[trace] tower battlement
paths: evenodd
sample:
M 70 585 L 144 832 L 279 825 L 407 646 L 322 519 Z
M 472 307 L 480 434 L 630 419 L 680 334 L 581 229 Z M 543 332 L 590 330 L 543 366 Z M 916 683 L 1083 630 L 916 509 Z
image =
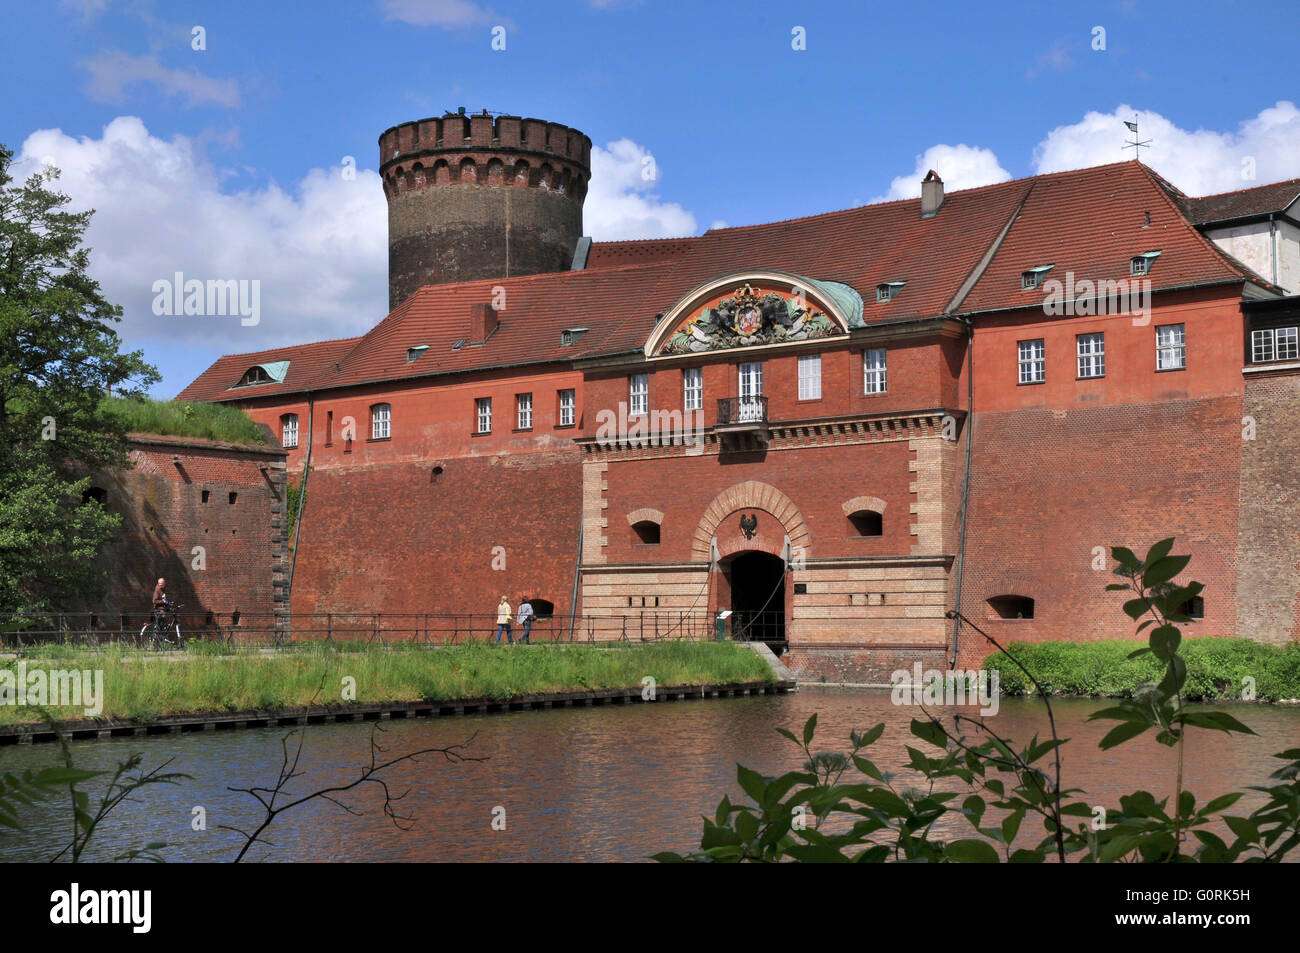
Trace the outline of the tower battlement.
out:
M 389 209 L 390 310 L 424 285 L 568 270 L 582 230 L 582 208 L 590 178 L 591 140 L 581 132 L 561 124 L 515 116 L 451 114 L 395 125 L 379 136 L 381 177 Z

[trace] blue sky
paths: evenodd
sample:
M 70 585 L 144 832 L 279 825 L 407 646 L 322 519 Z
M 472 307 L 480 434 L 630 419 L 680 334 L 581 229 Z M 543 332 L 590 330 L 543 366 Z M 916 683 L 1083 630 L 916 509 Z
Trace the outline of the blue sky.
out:
M 1156 140 L 1143 158 L 1190 194 L 1205 194 L 1300 175 L 1300 97 L 1293 63 L 1263 51 L 1261 27 L 1294 23 L 1294 4 L 1109 2 L 1056 4 L 493 2 L 462 0 L 351 0 L 345 3 L 158 3 L 121 0 L 5 4 L 0 49 L 0 85 L 9 92 L 0 122 L 0 142 L 19 152 L 19 175 L 53 161 L 75 206 L 100 210 L 89 236 L 95 275 L 127 312 L 119 331 L 164 371 L 157 395 L 170 397 L 220 354 L 361 333 L 383 317 L 386 303 L 386 219 L 375 170 L 378 133 L 396 123 L 464 107 L 550 119 L 581 129 L 597 146 L 586 229 L 599 240 L 699 233 L 711 226 L 771 221 L 918 193 L 924 168 L 935 164 L 951 189 L 1124 158 L 1122 118 L 1141 117 L 1143 137 Z M 235 318 L 156 316 L 151 284 L 180 270 L 188 277 L 254 279 L 262 282 L 262 317 L 253 328 Z M 650 183 L 638 175 L 647 154 L 660 174 Z M 340 175 L 344 156 L 356 158 L 356 178 Z M 496 26 L 505 27 L 505 51 L 491 49 Z M 193 27 L 202 26 L 206 50 L 193 50 Z M 794 28 L 803 27 L 807 49 L 792 49 Z

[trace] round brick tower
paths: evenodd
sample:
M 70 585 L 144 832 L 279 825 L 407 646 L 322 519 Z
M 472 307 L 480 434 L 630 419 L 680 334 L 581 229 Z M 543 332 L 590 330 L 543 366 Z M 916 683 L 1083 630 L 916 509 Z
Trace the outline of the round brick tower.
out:
M 425 284 L 565 271 L 571 268 L 575 247 L 582 234 L 582 208 L 590 176 L 590 139 L 579 131 L 554 123 L 515 116 L 449 114 L 394 126 L 379 136 L 381 174 L 389 211 L 389 269 L 390 311 Z

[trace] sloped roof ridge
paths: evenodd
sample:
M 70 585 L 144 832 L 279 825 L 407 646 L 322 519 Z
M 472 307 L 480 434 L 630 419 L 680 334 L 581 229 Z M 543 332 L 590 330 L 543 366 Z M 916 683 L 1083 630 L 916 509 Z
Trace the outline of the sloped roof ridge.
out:
M 1270 183 L 1266 183 L 1229 191 L 1189 197 L 1194 200 L 1213 199 L 1247 192 L 1278 188 L 1293 183 L 1297 186 L 1297 195 L 1300 195 L 1300 176 L 1295 178 L 1285 179 Z
M 313 341 L 262 349 L 257 351 L 237 353 L 222 355 L 224 359 L 232 361 L 237 358 L 256 358 L 262 355 L 275 354 L 282 354 L 288 351 L 312 347 L 318 347 L 331 344 L 342 344 L 350 342 L 354 343 L 360 341 L 365 334 L 354 336 Z
M 1176 214 L 1176 219 L 1189 234 L 1193 236 L 1193 240 L 1209 251 L 1231 272 L 1244 280 L 1261 281 L 1268 287 L 1273 288 L 1274 286 L 1232 257 L 1223 252 L 1216 244 L 1208 239 L 1192 222 L 1180 202 L 1176 201 L 1162 186 L 1163 178 L 1143 164 L 1139 162 L 1138 167 L 1142 174 L 1156 186 L 1155 191 Z
M 871 203 L 790 218 L 709 230 L 705 235 L 715 235 L 730 231 L 753 229 L 813 220 L 860 211 L 864 209 L 876 209 L 908 203 L 920 203 L 919 196 Z M 945 199 L 959 194 L 966 195 L 982 191 L 989 191 L 1009 188 L 1018 184 L 1031 183 L 1048 179 L 1121 167 L 1137 160 L 1132 159 L 1092 166 L 1046 173 L 1038 173 L 1004 181 L 946 192 Z

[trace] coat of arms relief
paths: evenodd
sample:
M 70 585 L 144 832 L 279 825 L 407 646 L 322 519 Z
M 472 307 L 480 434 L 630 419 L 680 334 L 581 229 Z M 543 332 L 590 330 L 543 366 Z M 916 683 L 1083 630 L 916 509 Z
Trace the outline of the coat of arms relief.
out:
M 840 329 L 830 317 L 803 298 L 771 292 L 760 294 L 747 283 L 712 307 L 706 307 L 682 324 L 669 339 L 661 352 L 667 354 L 688 353 L 765 344 L 800 341 L 833 335 Z

